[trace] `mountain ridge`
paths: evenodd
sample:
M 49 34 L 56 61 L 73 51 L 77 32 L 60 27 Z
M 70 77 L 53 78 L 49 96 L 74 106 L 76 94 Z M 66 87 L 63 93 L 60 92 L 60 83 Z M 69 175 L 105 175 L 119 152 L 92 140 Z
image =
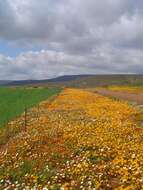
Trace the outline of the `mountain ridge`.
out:
M 36 80 L 38 79 L 33 80 L 35 79 L 20 80 L 0 80 L 0 85 L 5 85 L 3 86 L 7 85 L 5 86 L 9 85 L 11 86 L 12 85 L 24 85 L 41 83 L 54 82 L 64 82 L 73 80 L 84 77 L 93 76 L 95 75 L 86 74 L 82 74 L 84 75 L 65 75 L 53 78 L 48 79 L 44 79 Z
M 55 85 L 71 87 L 92 87 L 97 86 L 116 85 L 143 85 L 143 74 L 137 75 L 139 74 L 122 74 L 98 75 L 94 75 L 86 74 L 84 75 L 65 75 L 49 79 L 37 80 L 15 80 L 11 81 L 7 80 L 0 80 L 0 86 L 14 86 L 33 85 Z

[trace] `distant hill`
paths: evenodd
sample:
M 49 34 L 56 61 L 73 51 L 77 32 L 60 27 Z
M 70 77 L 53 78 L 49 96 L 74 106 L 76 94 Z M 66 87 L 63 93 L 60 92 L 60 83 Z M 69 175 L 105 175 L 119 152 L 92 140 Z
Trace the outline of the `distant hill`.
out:
M 71 81 L 69 82 L 69 86 L 82 88 L 91 87 L 101 86 L 116 85 L 130 85 L 143 86 L 143 75 L 94 75 L 96 76 L 91 76 L 80 78 L 75 81 Z
M 9 83 L 11 81 L 7 80 L 0 80 L 0 85 L 5 85 Z
M 40 84 L 54 83 L 58 83 L 63 82 L 73 81 L 77 79 L 82 79 L 80 78 L 92 76 L 94 75 L 64 75 L 66 76 L 62 76 L 50 79 L 38 80 L 24 80 L 6 81 L 0 80 L 0 85 L 3 86 L 10 86 L 25 85 Z
M 143 75 L 69 75 L 66 76 L 62 76 L 55 78 L 51 79 L 39 80 L 29 80 L 11 81 L 0 81 L 0 86 L 13 86 L 30 85 L 34 86 L 33 85 L 37 86 L 41 85 L 48 86 L 54 85 L 71 87 L 83 88 L 100 86 L 117 85 L 142 85 L 143 87 Z

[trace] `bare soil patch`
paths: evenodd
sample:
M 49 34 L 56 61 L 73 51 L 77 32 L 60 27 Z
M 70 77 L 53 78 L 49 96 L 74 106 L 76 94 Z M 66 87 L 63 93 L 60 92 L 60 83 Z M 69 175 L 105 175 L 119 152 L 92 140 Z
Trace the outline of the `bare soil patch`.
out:
M 138 105 L 142 105 L 143 103 L 143 95 L 141 94 L 135 94 L 131 93 L 133 94 L 127 92 L 117 91 L 119 92 L 115 91 L 114 91 L 106 89 L 93 89 L 95 90 L 91 90 L 102 95 L 115 98 L 124 100 L 134 103 Z

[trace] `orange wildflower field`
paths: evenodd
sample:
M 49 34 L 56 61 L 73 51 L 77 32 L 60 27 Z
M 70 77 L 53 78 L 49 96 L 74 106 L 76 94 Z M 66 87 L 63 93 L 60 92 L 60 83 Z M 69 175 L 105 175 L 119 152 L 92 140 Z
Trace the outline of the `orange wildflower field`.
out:
M 141 127 L 141 114 L 139 110 L 130 105 L 126 102 L 114 100 L 88 91 L 76 89 L 64 89 L 52 102 L 46 101 L 42 102 L 39 106 L 29 110 L 27 117 L 27 126 L 21 129 L 20 121 L 23 115 L 8 124 L 7 128 L 11 131 L 17 130 L 17 134 L 11 136 L 2 131 L 0 133 L 1 138 L 7 138 L 0 148 L 0 189 L 5 190 L 80 190 L 139 190 L 143 189 L 143 130 Z
M 143 90 L 142 86 L 108 86 L 107 89 L 115 91 L 131 93 L 138 94 L 143 94 Z

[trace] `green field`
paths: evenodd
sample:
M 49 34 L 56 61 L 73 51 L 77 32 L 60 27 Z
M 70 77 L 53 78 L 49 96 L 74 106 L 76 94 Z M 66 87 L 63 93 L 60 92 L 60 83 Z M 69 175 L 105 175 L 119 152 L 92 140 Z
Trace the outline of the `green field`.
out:
M 0 127 L 4 126 L 7 122 L 13 119 L 18 116 L 22 113 L 24 112 L 25 108 L 27 109 L 37 104 L 41 101 L 47 99 L 47 98 L 60 92 L 60 89 L 58 88 L 48 88 L 50 89 L 42 88 L 28 88 L 0 88 Z

